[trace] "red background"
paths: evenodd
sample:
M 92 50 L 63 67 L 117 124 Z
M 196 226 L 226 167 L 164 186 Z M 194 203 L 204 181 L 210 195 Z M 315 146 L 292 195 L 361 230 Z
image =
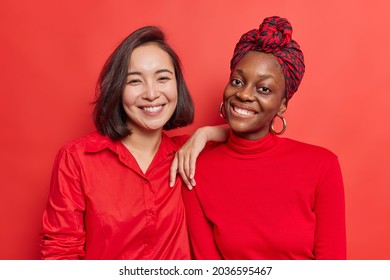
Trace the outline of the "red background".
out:
M 0 5 L 0 107 L 1 133 L 0 142 L 0 259 L 35 259 L 39 257 L 39 235 L 42 212 L 45 206 L 52 164 L 57 150 L 69 140 L 93 131 L 91 115 L 95 83 L 104 61 L 121 40 L 136 28 L 152 24 L 161 26 L 182 59 L 185 75 L 196 105 L 196 120 L 194 125 L 176 133 L 189 133 L 197 126 L 222 123 L 217 113 L 229 72 L 229 63 L 235 43 L 243 32 L 257 27 L 265 16 L 278 15 L 289 19 L 294 29 L 293 37 L 299 42 L 305 54 L 306 73 L 300 88 L 289 104 L 286 116 L 288 122 L 287 137 L 327 147 L 339 155 L 345 181 L 348 251 L 348 259 L 390 259 L 390 160 L 389 155 L 390 131 L 388 127 L 390 46 L 389 20 L 390 3 L 386 1 L 331 0 L 323 1 L 302 0 L 288 1 L 230 0 L 166 1 L 83 0 L 54 1 L 48 0 L 22 1 L 1 0 Z

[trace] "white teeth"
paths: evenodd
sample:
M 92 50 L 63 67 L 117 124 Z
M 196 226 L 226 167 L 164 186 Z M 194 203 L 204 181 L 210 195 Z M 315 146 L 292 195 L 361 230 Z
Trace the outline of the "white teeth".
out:
M 143 107 L 143 111 L 144 110 L 148 112 L 155 112 L 159 111 L 162 107 L 163 106 L 156 106 L 154 107 Z
M 250 116 L 254 115 L 254 112 L 250 111 L 240 108 L 234 107 L 234 111 L 239 114 L 245 116 Z

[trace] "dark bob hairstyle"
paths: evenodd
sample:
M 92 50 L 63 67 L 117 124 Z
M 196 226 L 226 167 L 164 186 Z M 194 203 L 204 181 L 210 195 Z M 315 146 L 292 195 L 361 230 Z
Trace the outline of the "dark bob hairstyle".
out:
M 157 26 L 147 26 L 139 29 L 130 34 L 114 51 L 107 60 L 100 74 L 96 89 L 96 97 L 93 115 L 94 123 L 97 130 L 100 134 L 105 135 L 114 140 L 118 140 L 132 134 L 126 123 L 128 118 L 123 108 L 122 97 L 126 81 L 130 55 L 131 55 L 135 48 L 148 43 L 154 43 L 167 53 L 171 58 L 174 68 L 177 82 L 178 100 L 176 108 L 172 116 L 164 126 L 163 129 L 168 130 L 188 125 L 192 123 L 194 118 L 194 106 L 183 76 L 180 59 L 172 48 L 166 43 L 164 34 Z

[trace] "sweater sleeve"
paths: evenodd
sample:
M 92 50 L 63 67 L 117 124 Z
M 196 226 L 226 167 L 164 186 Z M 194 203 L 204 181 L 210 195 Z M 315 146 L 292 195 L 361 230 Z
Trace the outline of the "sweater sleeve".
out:
M 42 259 L 82 259 L 84 255 L 85 232 L 84 227 L 84 218 L 85 204 L 84 197 L 80 182 L 80 169 L 77 163 L 76 156 L 71 154 L 67 149 L 62 149 L 57 155 L 54 163 L 49 194 L 48 203 L 43 215 L 43 225 L 41 235 L 41 255 Z
M 186 188 L 183 188 L 183 196 L 185 204 L 187 219 L 190 240 L 193 257 L 196 259 L 205 260 L 214 260 L 223 259 L 214 240 L 213 227 L 209 220 L 205 216 L 201 207 L 195 186 L 195 189 L 190 191 Z
M 315 259 L 326 259 L 331 260 L 342 259 L 346 259 L 346 236 L 345 213 L 345 204 L 343 180 L 338 160 L 336 156 L 332 155 L 327 164 L 323 168 L 323 172 L 318 184 L 316 193 L 314 210 L 316 217 L 316 228 L 314 250 Z

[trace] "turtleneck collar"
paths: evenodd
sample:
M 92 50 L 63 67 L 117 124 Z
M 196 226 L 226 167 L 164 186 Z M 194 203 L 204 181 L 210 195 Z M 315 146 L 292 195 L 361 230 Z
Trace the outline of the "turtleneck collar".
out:
M 227 145 L 235 152 L 239 154 L 245 155 L 245 157 L 252 157 L 264 156 L 268 154 L 268 152 L 273 151 L 277 148 L 280 138 L 273 133 L 269 133 L 264 137 L 257 140 L 249 140 L 240 137 L 234 134 L 232 130 L 231 129 Z

